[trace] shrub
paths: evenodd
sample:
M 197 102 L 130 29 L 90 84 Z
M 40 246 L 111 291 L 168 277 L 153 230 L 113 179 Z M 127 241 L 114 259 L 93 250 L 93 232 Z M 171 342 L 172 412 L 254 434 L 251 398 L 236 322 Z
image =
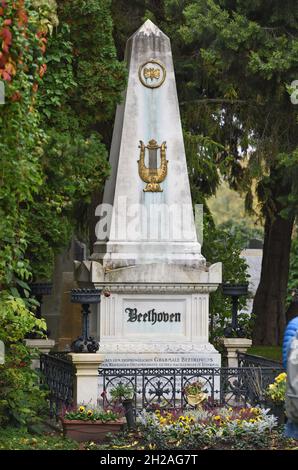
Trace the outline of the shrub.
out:
M 16 298 L 4 291 L 0 295 L 0 339 L 5 343 L 5 363 L 0 366 L 0 425 L 2 426 L 11 423 L 19 425 L 29 425 L 36 424 L 44 413 L 46 409 L 45 393 L 40 390 L 39 383 L 39 378 L 36 372 L 31 369 L 31 362 L 35 352 L 30 351 L 22 342 L 23 337 L 34 328 L 39 331 L 45 328 L 45 321 L 36 319 L 33 313 L 31 312 L 23 299 Z

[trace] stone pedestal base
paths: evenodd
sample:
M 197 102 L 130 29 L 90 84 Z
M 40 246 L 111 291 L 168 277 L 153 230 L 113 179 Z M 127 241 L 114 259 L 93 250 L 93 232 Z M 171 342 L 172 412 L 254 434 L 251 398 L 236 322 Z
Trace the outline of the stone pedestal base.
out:
M 69 353 L 72 361 L 76 368 L 76 377 L 74 398 L 76 406 L 81 404 L 93 406 L 97 406 L 99 402 L 98 377 L 99 375 L 98 370 L 102 365 L 105 357 L 101 354 L 89 354 L 87 353 L 83 354 Z
M 111 292 L 108 297 L 102 296 L 98 321 L 100 328 L 98 335 L 100 339 L 100 351 L 106 355 L 104 366 L 113 368 L 124 367 L 220 367 L 220 356 L 213 346 L 209 343 L 208 334 L 209 312 L 209 295 L 207 286 L 201 286 L 201 292 L 193 292 L 191 286 L 185 287 L 178 284 L 174 286 L 156 286 L 156 294 L 154 287 L 144 288 L 144 286 L 110 285 Z M 193 290 L 199 290 L 197 286 Z
M 114 345 L 110 343 L 100 344 L 100 351 L 105 357 L 102 367 L 113 368 L 169 368 L 176 367 L 180 368 L 195 367 L 221 367 L 221 356 L 211 344 L 197 345 L 192 344 L 166 343 L 148 343 L 144 344 L 124 343 L 118 345 Z
M 220 367 L 221 362 L 220 355 L 209 342 L 209 294 L 216 290 L 221 280 L 221 264 L 218 263 L 209 267 L 203 266 L 198 269 L 187 266 L 161 263 L 146 264 L 111 270 L 104 270 L 101 264 L 93 260 L 76 264 L 76 279 L 81 288 L 93 286 L 102 291 L 97 320 L 97 337 L 100 341 L 100 352 L 107 356 L 103 364 L 108 367 Z
M 252 340 L 245 338 L 224 338 L 223 337 L 222 342 L 226 349 L 227 353 L 228 367 L 238 367 L 238 352 L 242 353 L 246 352 L 248 348 L 250 348 L 252 344 Z
M 25 342 L 27 347 L 31 348 L 32 349 L 38 349 L 41 355 L 42 354 L 48 354 L 55 346 L 55 340 L 49 339 L 26 339 Z M 32 368 L 35 369 L 40 369 L 40 360 L 38 357 L 32 360 Z

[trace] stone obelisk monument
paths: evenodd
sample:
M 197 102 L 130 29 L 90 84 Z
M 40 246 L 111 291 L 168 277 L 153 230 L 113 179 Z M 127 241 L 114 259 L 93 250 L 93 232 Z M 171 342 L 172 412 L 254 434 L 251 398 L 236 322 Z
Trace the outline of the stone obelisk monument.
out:
M 97 240 L 90 260 L 76 264 L 76 278 L 80 286 L 93 286 L 103 290 L 98 320 L 98 335 L 100 339 L 100 351 L 106 355 L 106 365 L 127 367 L 188 366 L 209 367 L 220 365 L 220 356 L 209 342 L 209 293 L 215 290 L 221 281 L 221 263 L 207 267 L 196 233 L 177 94 L 170 39 L 148 19 L 139 30 L 127 41 L 126 60 L 128 68 L 128 82 L 122 103 L 117 109 L 110 157 L 111 175 L 105 186 L 103 202 L 97 209 L 98 223 L 96 227 Z

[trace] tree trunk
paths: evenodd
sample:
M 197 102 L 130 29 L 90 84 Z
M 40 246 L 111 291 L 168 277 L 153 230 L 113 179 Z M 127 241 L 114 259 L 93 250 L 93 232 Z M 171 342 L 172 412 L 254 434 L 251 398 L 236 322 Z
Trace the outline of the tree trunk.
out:
M 287 287 L 289 271 L 289 263 L 291 243 L 291 238 L 294 221 L 294 217 L 290 217 L 286 219 L 277 215 L 273 218 L 267 215 L 265 223 L 265 230 L 263 254 L 261 277 L 259 285 L 254 299 L 253 312 L 256 317 L 254 326 L 253 337 L 253 343 L 256 345 L 280 345 L 282 342 L 285 323 L 285 300 L 287 292 Z

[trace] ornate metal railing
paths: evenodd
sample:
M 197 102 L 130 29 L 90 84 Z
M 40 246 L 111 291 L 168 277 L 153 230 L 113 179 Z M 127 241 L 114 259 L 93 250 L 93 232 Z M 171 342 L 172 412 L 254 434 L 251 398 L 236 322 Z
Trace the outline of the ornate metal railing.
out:
M 259 356 L 249 354 L 245 353 L 238 353 L 238 366 L 241 367 L 265 367 L 274 368 L 278 370 L 280 369 L 283 370 L 283 368 L 281 362 L 276 361 L 272 360 Z
M 65 352 L 58 352 L 52 353 L 48 354 L 43 354 L 40 356 L 41 378 L 42 384 L 49 392 L 48 396 L 50 411 L 50 418 L 58 417 L 63 408 L 68 408 L 72 406 L 74 397 L 73 394 L 75 375 L 75 368 Z
M 207 393 L 210 404 L 219 405 L 241 406 L 265 403 L 265 390 L 280 370 L 272 367 L 259 368 L 245 367 L 239 368 L 135 368 L 123 368 L 113 369 L 103 368 L 99 370 L 100 393 L 103 399 L 103 405 L 108 406 L 112 405 L 110 390 L 120 383 L 131 387 L 135 391 L 134 400 L 134 408 L 149 409 L 157 405 L 173 409 L 184 409 L 188 407 L 184 391 L 185 387 L 189 384 L 199 380 L 202 384 L 203 391 Z

